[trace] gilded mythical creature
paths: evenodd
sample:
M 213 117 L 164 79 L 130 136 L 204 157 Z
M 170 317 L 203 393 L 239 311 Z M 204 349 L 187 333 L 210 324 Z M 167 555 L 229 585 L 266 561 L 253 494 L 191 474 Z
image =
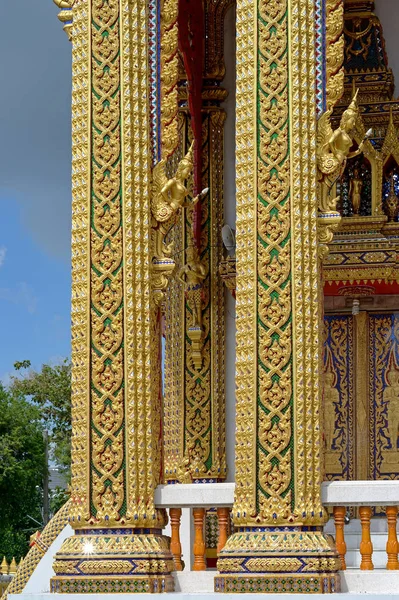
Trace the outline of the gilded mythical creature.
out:
M 332 109 L 325 112 L 320 118 L 318 122 L 317 145 L 317 165 L 319 172 L 319 181 L 321 185 L 319 204 L 319 210 L 323 213 L 328 213 L 336 211 L 338 197 L 330 198 L 330 193 L 333 186 L 343 173 L 345 168 L 347 159 L 352 158 L 362 153 L 365 140 L 373 133 L 369 130 L 363 140 L 355 151 L 350 152 L 353 142 L 353 137 L 351 133 L 355 126 L 359 113 L 359 109 L 357 103 L 357 97 L 358 91 L 356 91 L 351 103 L 342 115 L 339 127 L 333 131 L 330 120 L 332 112 Z
M 64 25 L 63 29 L 67 33 L 69 41 L 71 41 L 72 35 L 72 22 L 73 16 L 72 11 L 74 4 L 74 0 L 52 0 L 62 11 L 58 14 L 58 18 Z
M 192 312 L 192 326 L 202 328 L 202 283 L 206 276 L 206 269 L 199 259 L 197 247 L 195 245 L 187 248 L 187 262 L 180 270 L 178 276 L 179 279 L 185 286 L 187 302 Z
M 185 293 L 188 307 L 190 308 L 192 316 L 192 321 L 187 330 L 187 334 L 191 342 L 191 357 L 195 368 L 201 369 L 203 358 L 202 354 L 203 348 L 203 329 L 202 316 L 203 294 L 203 281 L 206 277 L 206 267 L 201 263 L 196 245 L 192 245 L 187 250 L 187 262 L 180 270 L 178 276 L 179 280 L 185 285 Z
M 64 9 L 68 9 L 72 8 L 74 2 L 72 1 L 74 0 L 53 0 L 53 1 L 59 8 Z
M 204 189 L 199 195 L 189 202 L 184 202 L 190 191 L 185 187 L 185 182 L 189 177 L 193 170 L 193 143 L 187 154 L 179 163 L 175 176 L 168 180 L 165 173 L 166 161 L 162 160 L 153 168 L 153 179 L 151 205 L 151 209 L 153 221 L 152 224 L 155 236 L 155 255 L 158 260 L 170 257 L 172 253 L 173 243 L 165 244 L 165 238 L 175 223 L 175 218 L 179 210 L 184 207 L 194 206 L 200 200 L 205 197 L 208 192 L 208 188 Z

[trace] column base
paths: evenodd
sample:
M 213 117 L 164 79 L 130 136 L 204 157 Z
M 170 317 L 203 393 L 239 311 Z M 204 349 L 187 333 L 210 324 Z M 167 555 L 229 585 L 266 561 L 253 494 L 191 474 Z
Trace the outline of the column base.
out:
M 50 581 L 50 592 L 55 593 L 157 593 L 174 591 L 174 582 L 171 572 L 175 569 L 167 538 L 161 534 L 161 530 L 138 530 L 122 528 L 121 529 L 77 530 L 74 535 L 66 540 L 55 557 L 53 568 L 56 574 Z
M 219 573 L 215 578 L 215 591 L 225 593 L 328 593 L 340 591 L 340 561 L 332 537 L 323 533 L 320 528 L 310 528 L 272 527 L 268 528 L 243 528 L 232 535 L 219 555 L 217 566 Z

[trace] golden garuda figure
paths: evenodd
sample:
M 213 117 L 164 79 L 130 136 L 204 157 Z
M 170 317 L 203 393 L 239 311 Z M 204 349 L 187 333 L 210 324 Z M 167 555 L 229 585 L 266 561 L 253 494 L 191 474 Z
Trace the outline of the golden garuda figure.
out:
M 318 181 L 321 187 L 319 197 L 319 210 L 323 213 L 328 213 L 336 211 L 338 197 L 330 198 L 331 190 L 336 182 L 342 175 L 346 165 L 347 159 L 352 158 L 362 153 L 365 140 L 371 135 L 372 130 L 369 130 L 357 149 L 351 152 L 350 149 L 353 144 L 353 135 L 351 135 L 359 115 L 359 110 L 357 102 L 358 89 L 349 106 L 342 115 L 339 127 L 333 131 L 330 120 L 332 112 L 332 109 L 326 111 L 320 118 L 318 122 L 317 141 L 317 165 L 319 173 Z
M 166 162 L 163 158 L 153 169 L 153 181 L 152 190 L 151 209 L 153 221 L 152 225 L 155 233 L 155 253 L 157 260 L 171 256 L 173 248 L 173 243 L 165 244 L 165 238 L 175 223 L 175 217 L 180 209 L 186 207 L 193 206 L 207 194 L 208 188 L 204 189 L 200 194 L 190 201 L 184 201 L 190 192 L 184 184 L 193 172 L 193 142 L 185 157 L 179 163 L 175 176 L 169 180 L 166 175 Z
M 190 193 L 185 184 L 193 171 L 193 143 L 185 157 L 179 163 L 174 178 L 168 179 L 166 175 L 166 161 L 162 160 L 154 167 L 152 175 L 151 220 L 152 252 L 152 285 L 154 301 L 157 305 L 161 305 L 164 299 L 164 292 L 167 286 L 169 278 L 175 267 L 175 263 L 172 258 L 173 248 L 173 241 L 166 243 L 166 237 L 175 224 L 177 215 L 182 208 L 193 206 L 208 194 L 208 187 L 192 200 L 186 202 L 186 198 Z

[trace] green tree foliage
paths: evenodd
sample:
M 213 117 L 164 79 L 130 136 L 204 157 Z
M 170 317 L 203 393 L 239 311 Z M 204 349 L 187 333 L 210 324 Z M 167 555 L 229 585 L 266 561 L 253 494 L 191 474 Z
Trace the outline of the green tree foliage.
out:
M 40 371 L 27 370 L 30 366 L 30 361 L 23 361 L 15 363 L 15 368 L 19 371 L 27 369 L 17 377 L 13 377 L 10 386 L 10 392 L 18 397 L 29 398 L 34 404 L 40 408 L 44 426 L 48 430 L 52 451 L 52 457 L 60 468 L 69 477 L 70 465 L 71 427 L 71 362 L 66 358 L 62 363 L 54 366 L 44 364 Z
M 13 555 L 18 559 L 25 555 L 28 549 L 29 535 L 40 527 L 35 520 L 40 524 L 42 520 L 41 509 L 42 504 L 41 489 L 45 469 L 43 431 L 40 409 L 30 403 L 23 397 L 15 397 L 0 384 L 0 556 L 5 555 L 10 561 Z

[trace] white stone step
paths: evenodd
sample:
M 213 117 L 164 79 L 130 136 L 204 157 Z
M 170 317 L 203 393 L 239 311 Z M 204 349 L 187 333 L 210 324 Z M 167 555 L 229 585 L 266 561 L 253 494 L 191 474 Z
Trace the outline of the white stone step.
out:
M 346 564 L 348 569 L 359 569 L 361 562 L 361 556 L 359 550 L 348 550 L 346 556 Z M 378 550 L 373 552 L 372 559 L 375 569 L 385 569 L 387 560 L 387 555 L 385 550 Z

